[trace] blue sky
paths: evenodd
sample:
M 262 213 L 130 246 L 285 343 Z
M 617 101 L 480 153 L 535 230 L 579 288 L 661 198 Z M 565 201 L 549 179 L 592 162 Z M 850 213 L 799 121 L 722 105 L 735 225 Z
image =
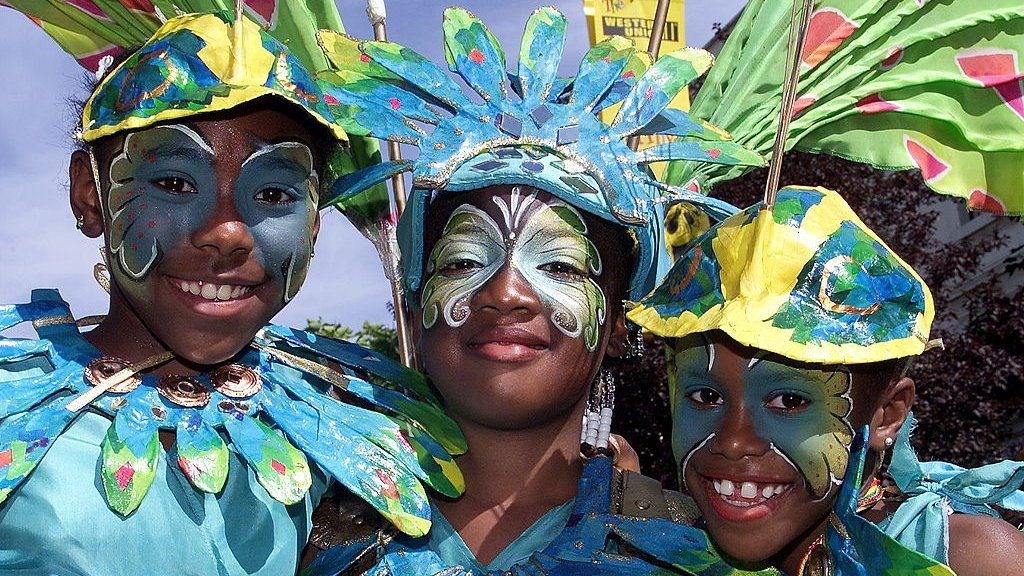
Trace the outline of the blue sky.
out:
M 33 287 L 57 287 L 79 316 L 106 312 L 107 296 L 92 279 L 92 267 L 102 242 L 84 237 L 75 228 L 67 197 L 67 162 L 71 149 L 69 129 L 74 123 L 67 100 L 80 95 L 84 71 L 29 20 L 11 9 L 0 8 L 0 64 L 4 85 L 0 93 L 0 190 L 4 200 L 0 221 L 0 303 L 26 302 Z M 391 294 L 373 249 L 337 211 L 323 213 L 323 224 L 310 274 L 301 292 L 274 321 L 303 328 L 306 319 L 318 316 L 358 327 L 364 320 L 391 322 L 386 306 Z M 557 6 L 570 20 L 569 38 L 563 55 L 563 72 L 572 74 L 588 43 L 581 0 L 506 1 L 394 0 L 387 1 L 389 39 L 404 44 L 437 61 L 441 60 L 441 11 L 454 3 L 466 7 L 485 21 L 509 53 L 517 53 L 522 27 L 531 10 L 542 4 Z M 702 46 L 710 39 L 713 22 L 727 22 L 739 11 L 746 0 L 689 0 L 686 4 L 686 32 L 688 45 Z M 348 32 L 361 39 L 373 36 L 364 14 L 365 3 L 352 0 L 337 0 Z M 672 10 L 679 10 L 680 0 L 674 1 Z

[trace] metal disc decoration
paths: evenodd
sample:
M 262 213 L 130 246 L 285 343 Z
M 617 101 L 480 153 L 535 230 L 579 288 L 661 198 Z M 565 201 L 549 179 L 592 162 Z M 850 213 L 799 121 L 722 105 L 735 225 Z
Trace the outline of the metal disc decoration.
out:
M 217 369 L 210 373 L 210 380 L 215 390 L 230 398 L 246 398 L 255 395 L 262 387 L 262 377 L 252 368 L 236 364 L 230 364 Z
M 210 391 L 199 381 L 185 376 L 175 375 L 161 376 L 157 389 L 159 394 L 176 405 L 188 408 L 202 407 L 209 403 L 211 396 Z
M 100 386 L 106 381 L 120 372 L 132 368 L 131 363 L 120 358 L 105 356 L 93 360 L 89 362 L 84 372 L 84 376 L 87 382 L 93 386 Z M 122 394 L 130 392 L 139 386 L 142 381 L 139 374 L 135 374 L 130 377 L 110 387 L 107 392 Z

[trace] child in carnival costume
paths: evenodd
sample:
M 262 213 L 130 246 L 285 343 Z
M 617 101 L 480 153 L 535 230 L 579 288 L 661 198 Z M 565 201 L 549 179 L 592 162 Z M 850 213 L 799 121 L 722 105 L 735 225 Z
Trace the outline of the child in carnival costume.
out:
M 1024 464 L 1007 462 L 968 472 L 940 462 L 919 467 L 908 440 L 915 385 L 904 374 L 910 359 L 926 350 L 934 309 L 930 292 L 919 276 L 862 223 L 838 194 L 823 188 L 790 187 L 780 190 L 772 208 L 758 204 L 717 224 L 691 244 L 659 287 L 641 301 L 628 317 L 656 335 L 672 339 L 669 376 L 673 413 L 673 446 L 683 484 L 699 506 L 711 538 L 724 553 L 747 566 L 773 566 L 788 574 L 951 574 L 948 564 L 959 574 L 1011 574 L 1017 572 L 1024 538 L 988 506 L 1020 507 L 1024 494 L 1015 491 L 1024 476 Z M 862 470 L 876 471 L 888 450 L 894 451 L 890 471 L 910 499 L 899 509 L 883 499 L 880 483 Z M 952 515 L 952 510 L 993 517 Z
M 687 518 L 678 497 L 664 494 L 657 482 L 613 469 L 608 441 L 613 386 L 597 373 L 604 355 L 622 356 L 627 333 L 621 299 L 641 295 L 654 286 L 662 260 L 662 200 L 667 196 L 689 199 L 721 217 L 732 207 L 655 181 L 645 167 L 650 163 L 684 158 L 705 162 L 763 165 L 763 158 L 732 143 L 722 131 L 667 106 L 674 95 L 711 66 L 710 54 L 693 48 L 672 53 L 652 64 L 624 38 L 611 38 L 588 51 L 575 78 L 556 78 L 566 27 L 565 17 L 551 7 L 535 10 L 526 25 L 516 75 L 506 71 L 504 54 L 486 26 L 465 10 L 451 7 L 444 16 L 447 63 L 483 100 L 472 102 L 442 68 L 394 43 L 359 42 L 337 34 L 320 34 L 333 65 L 336 88 L 327 89 L 349 131 L 418 145 L 417 160 L 393 161 L 345 176 L 335 184 L 339 202 L 351 200 L 371 185 L 412 170 L 413 193 L 398 226 L 403 278 L 410 302 L 420 356 L 449 413 L 465 431 L 469 450 L 459 461 L 467 480 L 465 498 L 434 500 L 435 526 L 425 538 L 396 537 L 386 529 L 349 540 L 321 555 L 309 573 L 438 574 L 595 574 L 728 573 L 733 570 L 717 560 L 702 532 L 677 521 Z M 633 134 L 677 135 L 676 141 L 636 152 L 625 143 Z M 597 112 L 618 103 L 622 106 L 610 126 L 598 119 Z M 483 529 L 473 518 L 493 518 Z M 581 442 L 590 459 L 579 457 Z
M 670 382 L 673 404 L 673 446 L 682 479 L 703 513 L 706 526 L 717 547 L 744 565 L 795 574 L 950 574 L 1017 574 L 1024 540 L 991 506 L 1020 509 L 1024 465 L 1008 461 L 968 471 L 945 463 L 919 463 L 909 444 L 914 384 L 905 374 L 909 361 L 925 350 L 934 313 L 931 295 L 919 276 L 862 223 L 837 192 L 793 185 L 716 225 L 686 247 L 666 279 L 630 313 L 630 318 L 655 334 L 672 339 Z M 1019 172 L 998 167 L 1020 154 L 1010 138 L 1012 108 L 998 102 L 1003 83 L 992 77 L 978 85 L 958 81 L 951 67 L 967 78 L 993 71 L 976 58 L 1011 53 L 1023 38 L 1002 20 L 1021 17 L 1012 3 L 995 1 L 982 8 L 954 3 L 875 2 L 862 3 L 828 0 L 809 13 L 807 37 L 792 68 L 794 106 L 788 134 L 778 141 L 769 124 L 782 110 L 786 44 L 777 41 L 795 21 L 786 2 L 751 2 L 694 104 L 735 130 L 736 139 L 766 153 L 773 140 L 806 150 L 834 153 L 886 167 L 902 167 L 912 160 L 935 190 L 967 198 L 971 207 L 1019 214 Z M 701 189 L 739 174 L 682 163 L 670 167 L 668 179 Z M 889 471 L 898 489 L 897 503 L 885 498 L 875 474 L 891 450 Z M 966 100 L 985 104 L 975 116 L 954 106 Z
M 55 290 L 34 290 L 31 303 L 0 306 L 0 330 L 31 321 L 39 339 L 0 338 L 0 572 L 24 574 L 78 573 L 293 574 L 310 529 L 310 515 L 332 478 L 414 536 L 425 533 L 431 525 L 424 484 L 455 494 L 462 483 L 448 453 L 463 450 L 464 441 L 420 376 L 367 349 L 267 323 L 297 292 L 306 275 L 318 229 L 328 153 L 348 140 L 303 61 L 314 65 L 315 29 L 341 23 L 333 6 L 316 18 L 305 3 L 285 2 L 277 6 L 281 38 L 249 18 L 216 11 L 188 13 L 176 2 L 157 2 L 148 10 L 114 2 L 12 2 L 7 2 L 34 19 L 63 46 L 91 66 L 111 67 L 87 55 L 122 53 L 126 58 L 102 77 L 85 106 L 82 121 L 83 148 L 71 157 L 71 205 L 84 235 L 103 238 L 110 272 L 110 309 L 93 330 L 82 333 L 69 307 Z

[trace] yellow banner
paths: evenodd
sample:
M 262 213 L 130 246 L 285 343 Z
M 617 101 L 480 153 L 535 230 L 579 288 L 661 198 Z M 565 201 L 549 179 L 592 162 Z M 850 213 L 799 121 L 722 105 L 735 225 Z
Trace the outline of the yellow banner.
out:
M 611 36 L 623 36 L 631 39 L 639 50 L 646 51 L 650 40 L 658 0 L 583 0 L 591 44 L 594 45 Z M 659 53 L 665 54 L 685 47 L 685 35 L 684 0 L 671 0 L 662 37 Z M 689 92 L 684 89 L 675 97 L 670 106 L 684 110 L 689 110 Z M 639 148 L 644 148 L 668 138 L 644 136 L 640 140 Z M 601 111 L 601 119 L 610 123 L 619 106 Z M 664 163 L 651 165 L 656 176 L 660 177 L 664 169 Z

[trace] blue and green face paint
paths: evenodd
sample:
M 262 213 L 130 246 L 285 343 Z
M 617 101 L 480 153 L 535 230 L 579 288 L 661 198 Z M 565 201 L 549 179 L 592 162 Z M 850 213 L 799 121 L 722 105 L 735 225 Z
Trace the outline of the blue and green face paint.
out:
M 491 197 L 501 214 L 501 224 L 477 206 L 465 203 L 454 210 L 429 256 L 422 296 L 424 328 L 431 329 L 441 316 L 450 327 L 460 326 L 468 319 L 472 297 L 507 264 L 518 272 L 551 311 L 550 319 L 559 330 L 570 337 L 582 338 L 589 352 L 596 349 L 606 313 L 605 294 L 594 279 L 602 273 L 601 259 L 581 215 L 572 207 L 559 201 L 541 202 L 533 194 L 522 197 L 518 188 L 513 188 L 510 198 Z
M 731 403 L 742 402 L 759 437 L 804 476 L 811 497 L 818 501 L 827 496 L 833 487 L 840 484 L 848 463 L 853 434 L 849 419 L 852 408 L 850 393 L 852 375 L 847 371 L 798 367 L 773 360 L 771 355 L 759 354 L 751 359 L 743 373 L 742 398 L 735 398 L 712 372 L 715 364 L 715 345 L 701 335 L 682 340 L 674 355 L 671 376 L 674 389 L 673 430 L 673 450 L 683 471 L 689 457 L 721 431 Z
M 113 272 L 121 281 L 142 282 L 168 252 L 187 243 L 217 209 L 219 188 L 215 164 L 215 150 L 199 133 L 186 125 L 164 125 L 126 135 L 121 151 L 111 161 L 109 171 L 110 188 L 106 204 L 110 220 L 109 243 Z M 282 283 L 284 303 L 293 298 L 304 280 L 308 268 L 318 200 L 319 183 L 310 149 L 297 141 L 261 145 L 244 160 L 234 182 L 233 205 L 253 241 L 253 256 L 261 263 L 272 279 Z

